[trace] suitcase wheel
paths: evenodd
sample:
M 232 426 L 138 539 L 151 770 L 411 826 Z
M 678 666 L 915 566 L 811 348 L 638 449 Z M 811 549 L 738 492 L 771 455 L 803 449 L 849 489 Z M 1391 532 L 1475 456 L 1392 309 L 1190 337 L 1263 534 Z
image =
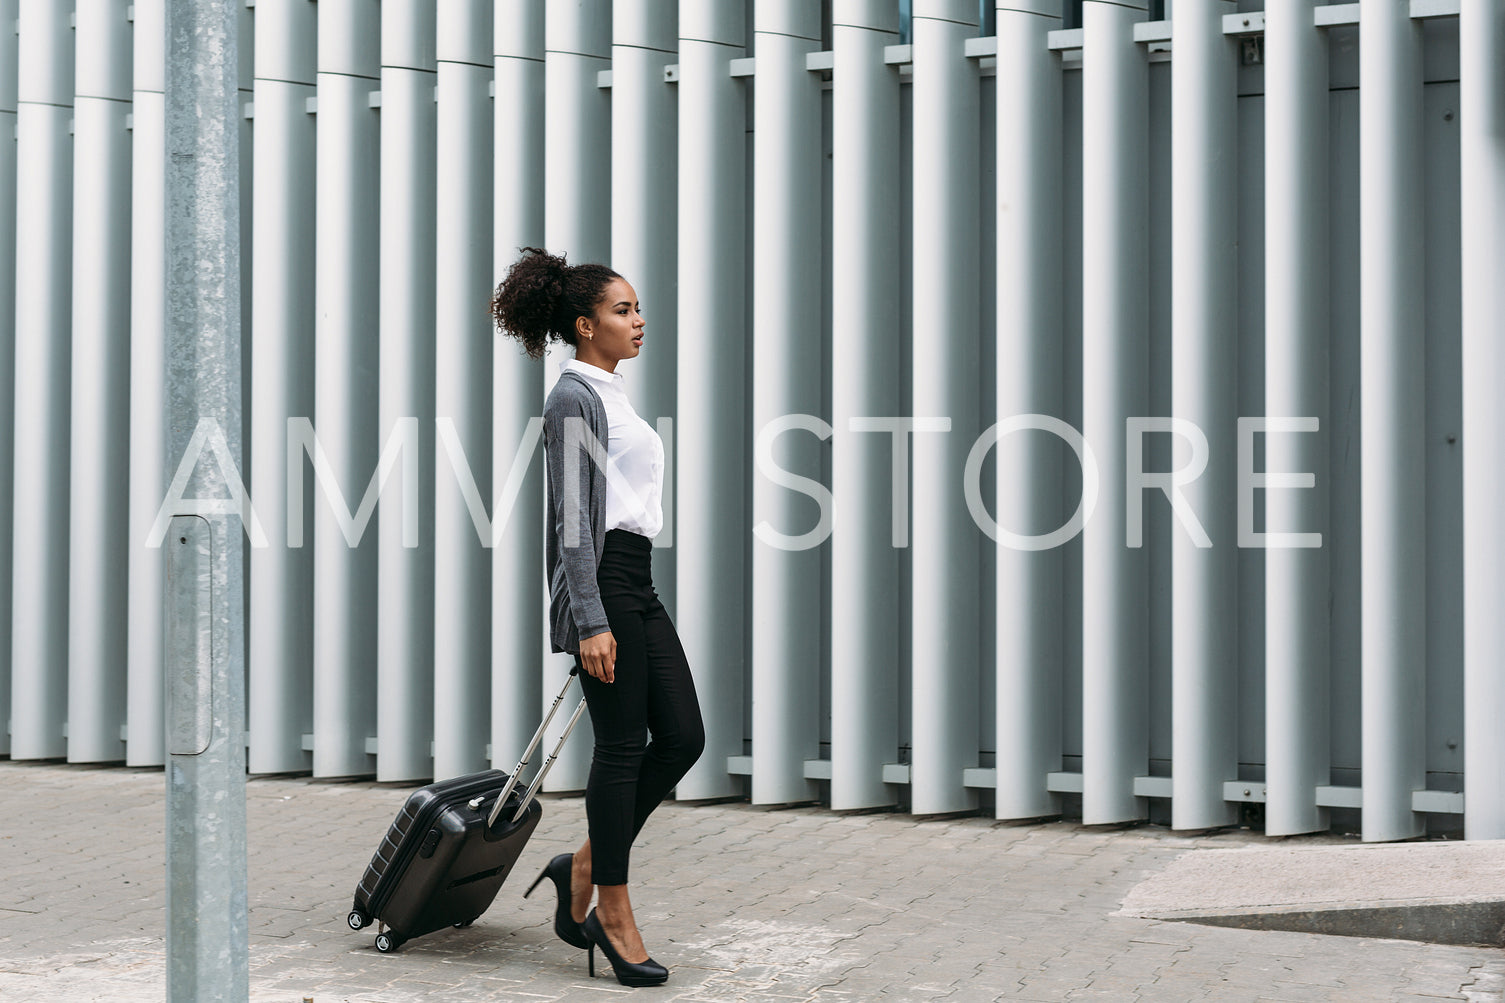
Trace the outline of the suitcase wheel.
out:
M 375 945 L 377 950 L 382 953 L 390 953 L 396 950 L 402 942 L 388 933 L 381 933 L 375 939 Z
M 347 923 L 352 930 L 360 930 L 367 926 L 372 922 L 370 918 L 366 916 L 358 910 L 351 911 L 347 918 Z

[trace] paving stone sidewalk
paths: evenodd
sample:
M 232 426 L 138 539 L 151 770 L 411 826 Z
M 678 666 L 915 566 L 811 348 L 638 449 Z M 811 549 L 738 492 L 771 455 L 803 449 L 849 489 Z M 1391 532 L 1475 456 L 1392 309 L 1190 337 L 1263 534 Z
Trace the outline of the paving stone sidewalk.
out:
M 1228 929 L 1112 915 L 1136 885 L 1191 850 L 1272 844 L 1246 831 L 1185 838 L 1154 826 L 1110 831 L 1061 822 L 1010 826 L 979 818 L 924 820 L 897 814 L 840 815 L 817 807 L 770 811 L 739 804 L 662 806 L 633 853 L 635 907 L 651 952 L 672 969 L 669 984 L 659 989 L 622 990 L 608 974 L 588 979 L 584 955 L 552 937 L 550 898 L 521 899 L 522 890 L 552 854 L 574 847 L 585 832 L 580 798 L 546 796 L 544 820 L 494 907 L 472 927 L 414 940 L 390 956 L 374 951 L 372 929 L 355 934 L 344 924 L 354 884 L 407 789 L 396 785 L 256 777 L 248 785 L 252 1000 L 291 1003 L 606 1000 L 633 994 L 664 1001 L 1050 1001 L 1465 1000 L 1482 1003 L 1505 999 L 1505 951 L 1293 933 Z M 162 771 L 0 762 L 0 1001 L 147 1001 L 165 997 L 163 802 Z M 1326 835 L 1279 845 L 1338 843 Z

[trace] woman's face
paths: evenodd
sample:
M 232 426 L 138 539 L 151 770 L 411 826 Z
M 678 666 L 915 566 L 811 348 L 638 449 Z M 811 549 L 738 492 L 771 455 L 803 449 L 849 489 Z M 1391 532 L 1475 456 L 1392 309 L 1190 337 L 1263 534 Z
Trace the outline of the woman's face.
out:
M 577 357 L 613 371 L 617 361 L 636 357 L 642 348 L 644 323 L 634 289 L 626 280 L 619 277 L 611 280 L 598 304 L 594 318 L 582 318 L 585 328 L 578 333 L 585 335 L 577 349 Z

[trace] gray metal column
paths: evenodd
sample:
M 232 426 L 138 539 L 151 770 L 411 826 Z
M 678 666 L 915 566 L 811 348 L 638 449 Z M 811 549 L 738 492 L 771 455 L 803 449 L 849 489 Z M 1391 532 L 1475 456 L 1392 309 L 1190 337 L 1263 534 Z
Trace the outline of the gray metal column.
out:
M 253 109 L 255 82 L 255 4 L 253 0 L 249 5 L 243 3 L 238 12 L 238 94 L 241 110 L 238 126 L 241 183 L 239 187 L 242 221 L 250 220 L 253 212 L 251 178 L 254 171 L 254 152 Z M 242 225 L 240 249 L 241 282 L 244 289 L 250 287 L 252 259 L 251 232 L 249 225 Z M 243 343 L 242 368 L 242 395 L 247 401 L 250 396 L 250 346 Z M 243 295 L 241 317 L 243 331 L 249 331 L 252 320 L 252 300 Z M 248 441 L 250 433 L 249 415 L 243 413 L 242 439 Z M 241 476 L 244 481 L 248 471 L 242 469 Z M 246 578 L 248 588 L 249 573 L 247 569 Z
M 545 229 L 550 251 L 566 254 L 572 263 L 607 262 L 611 249 L 611 194 L 613 159 L 602 145 L 611 128 L 609 94 L 598 86 L 597 73 L 611 68 L 611 0 L 582 0 L 574 5 L 546 4 L 545 25 Z M 550 385 L 556 373 L 549 373 Z
M 678 353 L 679 421 L 676 466 L 695 475 L 676 480 L 677 629 L 696 679 L 706 730 L 706 752 L 676 788 L 680 799 L 723 797 L 741 793 L 742 783 L 728 772 L 728 758 L 743 755 L 747 624 L 746 497 L 750 460 L 744 436 L 750 420 L 744 378 L 751 349 L 747 342 L 745 220 L 747 126 L 746 97 L 741 83 L 729 76 L 730 61 L 745 56 L 745 4 L 740 0 L 681 0 L 679 11 L 678 312 L 686 338 L 696 337 L 697 350 Z
M 164 0 L 140 0 L 135 4 L 132 119 L 131 291 L 128 614 L 127 765 L 161 765 L 165 760 L 162 615 L 163 557 L 160 549 L 145 545 L 167 485 L 163 404 L 165 397 L 165 149 L 163 98 L 165 63 Z
M 319 447 L 328 459 L 336 485 L 322 485 L 314 501 L 313 768 L 316 776 L 360 775 L 375 770 L 366 746 L 376 727 L 376 547 L 364 536 L 352 543 L 338 521 L 357 505 L 376 467 L 381 443 L 377 439 L 378 304 L 379 236 L 379 120 L 369 96 L 379 85 L 381 9 L 373 0 L 348 0 L 318 5 L 316 222 L 314 424 Z M 290 438 L 288 463 L 307 463 Z
M 961 487 L 967 455 L 980 430 L 979 341 L 979 84 L 976 67 L 964 54 L 965 39 L 977 35 L 978 5 L 969 0 L 914 0 L 912 11 L 913 63 L 913 302 L 917 305 L 914 328 L 925 335 L 926 350 L 913 352 L 913 413 L 917 418 L 949 418 L 950 432 L 926 433 L 926 441 L 915 444 L 913 464 L 911 796 L 915 814 L 951 812 L 975 808 L 977 794 L 963 785 L 963 769 L 976 766 L 979 748 L 978 667 L 980 626 L 978 528 L 971 519 Z
M 399 463 L 378 507 L 377 634 L 377 779 L 384 781 L 424 779 L 433 775 L 434 548 L 433 544 L 435 369 L 432 326 L 435 318 L 436 103 L 436 7 L 428 0 L 389 0 L 382 4 L 381 43 L 379 377 L 378 438 L 385 443 L 403 420 L 416 419 L 418 441 L 415 483 L 409 483 L 410 465 Z M 408 537 L 409 503 L 417 507 L 418 545 Z
M 125 0 L 78 0 L 76 17 L 75 148 L 73 239 L 71 474 L 68 633 L 68 759 L 73 762 L 116 761 L 124 758 L 127 670 L 127 512 L 113 491 L 128 478 L 130 314 L 119 307 L 130 299 L 131 140 L 125 124 L 132 96 L 132 41 Z
M 1015 415 L 1039 414 L 1061 417 L 1064 405 L 1062 294 L 1063 159 L 1062 72 L 1059 56 L 1047 48 L 1047 34 L 1061 24 L 1061 0 L 1012 0 L 998 3 L 995 16 L 997 44 L 997 272 L 997 415 L 1001 421 Z M 996 818 L 1031 818 L 1059 812 L 1059 798 L 1046 789 L 1046 773 L 1061 770 L 1063 645 L 1063 554 L 1059 546 L 1035 551 L 999 547 L 996 551 Z M 1036 535 L 1053 531 L 1059 523 L 1062 486 L 1061 444 L 1037 431 L 1001 439 L 997 448 L 998 522 L 1017 533 Z
M 1266 415 L 1271 419 L 1316 419 L 1317 432 L 1271 430 L 1265 436 L 1265 469 L 1273 474 L 1297 473 L 1315 475 L 1313 488 L 1265 490 L 1266 529 L 1271 534 L 1314 534 L 1326 529 L 1328 514 L 1326 422 L 1328 395 L 1329 308 L 1328 283 L 1328 40 L 1325 32 L 1314 27 L 1314 0 L 1274 0 L 1267 9 L 1265 61 L 1265 136 L 1266 292 L 1265 315 Z M 1266 553 L 1266 832 L 1279 835 L 1321 830 L 1327 827 L 1327 811 L 1316 804 L 1316 786 L 1329 783 L 1330 630 L 1328 550 L 1276 539 Z
M 510 513 L 493 513 L 493 521 L 506 515 L 508 522 L 492 554 L 493 616 L 491 738 L 493 765 L 510 771 L 536 727 L 544 697 L 539 652 L 547 649 L 545 622 L 547 609 L 542 536 L 544 524 L 544 466 L 541 447 L 528 456 L 527 472 Z M 495 56 L 494 144 L 507 155 L 494 158 L 493 282 L 499 282 L 524 247 L 544 244 L 544 29 L 544 0 L 512 0 L 497 5 L 494 24 Z M 509 338 L 497 338 L 493 366 L 493 468 L 503 479 L 528 441 L 530 422 L 539 421 L 543 410 L 543 384 L 538 363 Z
M 583 0 L 574 4 L 545 4 L 545 163 L 544 220 L 545 245 L 552 253 L 565 254 L 570 263 L 608 262 L 612 236 L 611 199 L 614 155 L 608 142 L 612 130 L 610 94 L 598 86 L 597 73 L 611 68 L 611 0 Z M 592 742 L 590 730 L 584 722 L 572 735 L 546 782 L 550 790 L 576 790 L 585 788 Z M 549 654 L 546 638 L 543 644 L 545 670 L 544 693 L 556 692 L 573 662 L 571 656 Z M 571 354 L 564 348 L 554 350 L 544 364 L 544 389 L 547 393 L 558 376 L 558 362 Z M 564 729 L 562 720 L 552 727 L 550 740 Z
M 1096 517 L 1083 531 L 1082 685 L 1083 715 L 1083 821 L 1088 824 L 1120 822 L 1145 817 L 1144 802 L 1134 796 L 1134 778 L 1148 773 L 1148 700 L 1147 575 L 1143 551 L 1125 546 L 1126 419 L 1144 414 L 1148 398 L 1148 309 L 1146 269 L 1148 254 L 1148 74 L 1144 50 L 1133 41 L 1133 25 L 1144 18 L 1146 0 L 1089 0 L 1084 4 L 1083 93 L 1083 253 L 1082 278 L 1083 436 L 1097 453 L 1104 487 Z
M 244 684 L 245 672 L 244 532 L 239 517 L 172 513 L 165 542 L 164 634 L 167 687 L 167 994 L 169 1001 L 244 1000 L 249 997 L 245 806 Z M 232 0 L 169 0 L 166 12 L 165 139 L 168 153 L 166 179 L 167 454 L 182 457 L 201 422 L 216 422 L 237 467 L 241 467 L 241 252 L 238 132 L 241 119 L 237 72 L 238 4 Z M 188 483 L 184 498 L 222 498 L 228 489 L 221 464 L 202 463 Z
M 12 525 L 14 414 L 15 287 L 16 273 L 16 143 L 0 143 L 0 527 Z M 10 728 L 12 684 L 11 651 L 12 599 L 11 561 L 13 534 L 0 528 L 0 756 L 11 754 Z M 0 136 L 16 135 L 18 35 L 0 30 Z M 19 0 L 0 0 L 0 24 L 15 24 Z
M 1412 793 L 1427 787 L 1425 734 L 1427 605 L 1425 545 L 1425 272 L 1422 268 L 1424 175 L 1422 119 L 1422 26 L 1410 18 L 1410 0 L 1367 0 L 1361 5 L 1360 126 L 1362 527 L 1363 683 L 1363 838 L 1367 841 L 1405 839 L 1425 834 L 1425 816 L 1412 811 Z
M 314 418 L 315 340 L 315 235 L 316 119 L 307 106 L 316 95 L 317 6 L 302 0 L 262 0 L 254 10 L 259 58 L 255 61 L 252 238 L 252 279 L 250 484 L 272 546 L 251 550 L 249 608 L 249 768 L 254 774 L 302 771 L 312 767 L 311 753 L 303 748 L 303 736 L 314 732 L 314 547 L 288 547 L 288 521 L 305 524 L 319 492 L 306 491 L 288 507 L 288 418 Z
M 1191 830 L 1236 822 L 1235 806 L 1224 800 L 1223 783 L 1237 778 L 1238 552 L 1236 537 L 1237 469 L 1235 464 L 1238 378 L 1236 326 L 1229 323 L 1229 312 L 1237 301 L 1237 176 L 1230 166 L 1237 163 L 1237 47 L 1222 31 L 1222 16 L 1235 10 L 1235 3 L 1206 1 L 1178 6 L 1172 22 L 1175 84 L 1172 90 L 1172 416 L 1194 424 L 1207 441 L 1208 462 L 1197 478 L 1179 487 L 1206 536 L 1198 541 L 1180 521 L 1172 525 L 1172 825 Z M 1185 455 L 1185 441 L 1177 441 L 1171 456 Z
M 820 477 L 823 440 L 799 427 L 772 439 L 768 428 L 790 415 L 818 415 L 822 412 L 821 249 L 821 98 L 819 78 L 806 69 L 806 53 L 820 49 L 819 5 L 781 0 L 755 0 L 755 34 L 753 204 L 753 326 L 758 333 L 753 359 L 753 433 L 781 469 L 813 479 Z M 820 513 L 813 513 L 809 497 L 772 480 L 761 469 L 753 475 L 752 611 L 753 803 L 786 803 L 814 799 L 819 789 L 804 776 L 804 761 L 819 759 L 822 592 L 822 536 L 814 534 Z
M 437 423 L 450 423 L 465 462 L 441 445 L 435 452 L 434 721 L 434 776 L 454 776 L 485 768 L 492 654 L 490 539 L 484 541 L 465 501 L 461 478 L 472 478 L 480 497 L 490 502 L 492 485 L 491 385 L 494 334 L 485 308 L 493 289 L 492 206 L 493 123 L 489 92 L 494 70 L 492 4 L 481 0 L 457 0 L 437 8 L 436 45 L 438 79 L 437 164 L 444 181 L 437 186 L 435 271 Z
M 997 414 L 1001 422 L 1017 415 L 1060 415 L 1064 404 L 1062 358 L 1062 83 L 1059 57 L 1045 46 L 1047 33 L 1060 24 L 1060 0 L 1012 0 L 995 9 L 998 52 L 996 152 Z M 1058 799 L 1045 788 L 1045 774 L 1061 768 L 1062 634 L 1062 557 L 1058 546 L 1037 550 L 1001 547 L 996 550 L 996 815 L 1001 818 L 1035 817 L 1059 811 Z M 998 441 L 996 492 L 999 522 L 1018 534 L 1050 533 L 1059 523 L 1062 472 L 1057 443 L 1035 432 Z
M 15 330 L 24 333 L 15 340 L 15 414 L 27 416 L 26 427 L 17 429 L 14 445 L 12 662 L 12 756 L 19 759 L 61 757 L 66 751 L 68 628 L 70 389 L 73 140 L 69 133 L 74 91 L 74 40 L 68 5 L 28 3 L 20 8 L 17 107 L 16 243 L 27 250 L 16 258 Z
M 908 484 L 895 479 L 893 436 L 849 428 L 851 418 L 900 416 L 900 231 L 900 81 L 895 68 L 884 63 L 883 47 L 899 43 L 898 6 L 885 0 L 841 0 L 833 5 L 832 164 L 832 283 L 832 358 L 843 361 L 830 372 L 833 426 L 830 639 L 831 681 L 831 806 L 838 811 L 894 804 L 896 791 L 882 780 L 883 765 L 897 762 L 899 682 L 899 553 L 894 538 L 894 513 L 908 506 Z
M 1462 230 L 1464 519 L 1466 794 L 1465 835 L 1470 839 L 1505 839 L 1505 730 L 1498 726 L 1505 713 L 1505 617 L 1500 616 L 1499 597 L 1505 590 L 1505 525 L 1501 521 L 1499 500 L 1505 492 L 1505 398 L 1499 387 L 1505 372 L 1505 284 L 1499 279 L 1505 271 L 1505 8 L 1492 0 L 1463 0 L 1459 27 Z
M 621 368 L 636 410 L 651 424 L 674 417 L 677 338 L 674 304 L 676 277 L 676 150 L 678 138 L 674 84 L 664 80 L 664 67 L 677 60 L 677 13 L 675 0 L 613 0 L 611 124 L 613 143 L 611 265 L 634 285 L 647 319 L 644 350 L 637 360 L 625 360 Z M 664 528 L 657 538 L 653 575 L 655 589 L 672 616 L 675 610 L 675 568 L 673 544 L 673 484 L 665 482 Z M 666 474 L 673 475 L 673 436 L 665 436 Z

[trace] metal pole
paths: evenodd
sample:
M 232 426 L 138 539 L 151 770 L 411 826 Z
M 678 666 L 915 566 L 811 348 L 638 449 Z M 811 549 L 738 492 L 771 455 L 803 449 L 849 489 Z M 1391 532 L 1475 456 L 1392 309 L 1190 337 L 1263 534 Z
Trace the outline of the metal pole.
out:
M 1207 439 L 1210 460 L 1200 476 L 1180 488 L 1212 544 L 1202 547 L 1181 524 L 1172 525 L 1172 825 L 1180 829 L 1209 828 L 1234 823 L 1237 811 L 1224 799 L 1223 782 L 1237 779 L 1238 551 L 1236 544 L 1236 474 L 1237 336 L 1227 312 L 1237 300 L 1237 174 L 1228 167 L 1237 162 L 1237 45 L 1222 32 L 1222 17 L 1235 10 L 1235 3 L 1201 0 L 1179 6 L 1172 22 L 1176 85 L 1172 90 L 1172 415 L 1195 424 Z
M 997 265 L 997 415 L 1000 420 L 1023 413 L 1064 417 L 1062 286 L 1063 141 L 1062 72 L 1059 56 L 1047 48 L 1047 33 L 1061 24 L 1062 0 L 1011 0 L 996 6 L 997 60 Z M 1060 812 L 1059 798 L 1046 789 L 1046 775 L 1062 767 L 1063 548 L 1028 551 L 999 547 L 996 551 L 996 818 L 1031 818 Z M 1037 432 L 1003 439 L 996 448 L 998 521 L 1017 533 L 1046 534 L 1060 524 L 1062 481 L 1060 444 Z
M 596 73 L 610 69 L 611 4 L 605 0 L 583 0 L 574 4 L 546 4 L 545 25 L 545 228 L 551 251 L 567 253 L 571 262 L 605 262 L 611 250 L 610 200 L 613 158 L 601 151 L 601 138 L 611 133 L 609 92 L 600 89 Z M 549 372 L 550 383 L 558 373 Z
M 744 234 L 747 159 L 746 94 L 740 82 L 729 75 L 730 61 L 745 56 L 746 29 L 744 0 L 681 0 L 679 21 L 678 316 L 697 323 L 714 318 L 715 337 L 705 337 L 694 352 L 678 353 L 679 426 L 676 456 L 678 468 L 695 473 L 676 482 L 677 627 L 696 681 L 706 729 L 706 752 L 676 788 L 681 799 L 723 797 L 741 793 L 741 781 L 728 772 L 728 758 L 743 755 L 747 621 L 746 491 L 750 457 L 744 439 L 749 418 L 744 376 L 748 363 Z
M 913 452 L 911 805 L 916 815 L 974 809 L 978 795 L 964 786 L 964 769 L 978 765 L 979 733 L 980 532 L 971 519 L 961 487 L 970 446 L 980 430 L 979 339 L 980 228 L 978 224 L 980 87 L 976 67 L 964 54 L 965 40 L 977 33 L 978 5 L 972 0 L 915 0 L 913 7 L 913 291 L 915 340 L 927 347 L 913 352 L 913 413 L 917 418 L 949 418 L 950 432 L 925 432 Z
M 1148 73 L 1144 50 L 1133 41 L 1133 25 L 1144 18 L 1145 0 L 1127 5 L 1091 0 L 1084 5 L 1083 92 L 1083 255 L 1082 278 L 1083 435 L 1099 457 L 1103 490 L 1098 511 L 1083 533 L 1082 681 L 1083 701 L 1083 821 L 1088 824 L 1120 822 L 1145 817 L 1145 803 L 1134 795 L 1134 779 L 1148 772 L 1148 724 L 1147 577 L 1143 551 L 1126 547 L 1124 494 L 1126 418 L 1143 415 L 1148 396 L 1147 205 Z
M 677 134 L 674 85 L 664 80 L 664 67 L 677 61 L 677 21 L 675 0 L 614 0 L 612 7 L 612 136 L 615 151 L 611 180 L 614 223 L 611 236 L 611 265 L 632 283 L 648 317 L 646 349 L 637 360 L 625 360 L 621 367 L 636 410 L 651 424 L 676 415 L 677 332 L 674 305 L 676 270 L 676 156 Z M 676 610 L 675 569 L 673 543 L 672 436 L 665 436 L 666 464 L 664 527 L 655 541 L 654 586 L 671 617 Z
M 571 4 L 545 3 L 544 228 L 546 247 L 553 253 L 564 253 L 572 263 L 606 262 L 611 250 L 613 158 L 602 146 L 612 133 L 610 94 L 599 86 L 597 74 L 611 68 L 611 4 L 606 0 L 583 0 Z M 580 790 L 585 787 L 591 756 L 591 728 L 585 727 L 566 745 L 546 785 L 551 790 Z M 548 654 L 544 641 L 545 690 L 552 690 L 574 664 L 571 656 Z M 556 349 L 544 364 L 543 389 L 546 394 L 558 376 L 558 362 L 572 354 L 566 349 Z
M 1460 21 L 1460 114 L 1461 150 L 1463 335 L 1462 340 L 1465 551 L 1466 836 L 1470 839 L 1505 839 L 1505 730 L 1498 726 L 1505 712 L 1505 617 L 1500 616 L 1499 597 L 1505 589 L 1505 524 L 1501 518 L 1499 499 L 1505 491 L 1505 397 L 1499 390 L 1505 368 L 1505 285 L 1499 278 L 1505 271 L 1505 7 L 1493 0 L 1463 0 Z
M 1361 5 L 1360 132 L 1362 502 L 1363 838 L 1368 841 L 1405 839 L 1425 834 L 1425 816 L 1412 810 L 1412 793 L 1426 788 L 1425 740 L 1427 603 L 1425 545 L 1425 471 L 1426 463 L 1424 268 L 1419 267 L 1423 242 L 1424 174 L 1422 134 L 1422 27 L 1411 19 L 1409 0 L 1367 0 Z
M 15 326 L 17 144 L 0 144 L 0 527 L 13 526 L 13 465 L 15 376 L 14 372 Z M 12 663 L 11 659 L 12 595 L 12 533 L 0 531 L 0 721 L 11 722 Z M 0 31 L 0 110 L 0 135 L 16 135 L 18 38 L 15 33 Z M 0 0 L 0 24 L 13 23 L 18 15 L 18 0 Z M 0 727 L 0 755 L 11 754 L 10 727 Z
M 174 514 L 165 541 L 164 635 L 167 688 L 167 952 L 169 1001 L 246 1000 L 249 996 L 245 813 L 243 529 L 240 520 L 224 515 Z M 167 455 L 177 462 L 202 421 L 215 421 L 237 466 L 241 456 L 241 347 L 238 38 L 239 3 L 234 0 L 169 0 L 166 12 L 165 134 L 166 138 L 167 374 Z M 219 463 L 198 463 L 184 497 L 224 498 L 226 472 Z
M 165 357 L 165 149 L 163 99 L 165 64 L 164 0 L 135 3 L 132 121 L 131 298 L 130 398 L 128 662 L 126 762 L 133 767 L 165 763 L 163 652 L 161 597 L 163 593 L 163 554 L 146 543 L 170 475 L 166 472 L 164 401 Z
M 460 478 L 471 478 L 488 507 L 491 501 L 493 328 L 485 309 L 494 288 L 491 238 L 493 174 L 491 86 L 494 69 L 492 4 L 483 0 L 455 0 L 437 7 L 437 166 L 444 179 L 437 187 L 435 277 L 436 397 L 437 421 L 450 422 L 466 459 L 463 464 L 443 446 L 435 450 L 434 725 L 434 776 L 449 777 L 485 769 L 492 657 L 490 540 L 482 540 L 463 497 Z
M 289 519 L 305 524 L 313 506 L 308 492 L 288 504 L 288 418 L 314 416 L 315 254 L 316 117 L 308 112 L 308 101 L 316 95 L 316 6 L 300 0 L 261 0 L 255 15 L 256 50 L 254 96 L 252 289 L 250 482 L 272 546 L 252 550 L 249 601 L 249 765 L 252 773 L 302 772 L 312 766 L 312 754 L 303 748 L 303 736 L 313 731 L 314 548 L 287 546 Z
M 131 94 L 131 28 L 124 0 L 80 0 L 77 8 L 74 137 L 75 141 L 72 336 L 71 482 L 81 489 L 72 492 L 68 617 L 68 759 L 74 763 L 123 760 L 126 693 L 126 630 L 127 512 L 113 492 L 88 486 L 124 484 L 128 475 L 129 315 L 117 308 L 130 294 L 130 137 L 125 127 Z
M 820 79 L 805 68 L 805 55 L 820 48 L 819 5 L 757 0 L 755 7 L 753 290 L 754 330 L 759 332 L 753 357 L 753 435 L 762 436 L 768 424 L 790 414 L 822 414 L 820 126 Z M 777 541 L 756 529 L 752 546 L 753 684 L 753 803 L 787 803 L 813 799 L 819 791 L 804 775 L 804 761 L 819 759 L 822 592 L 822 548 Z M 808 497 L 754 473 L 754 524 L 790 538 L 813 530 Z M 780 467 L 813 479 L 821 476 L 823 441 L 800 428 L 781 435 L 774 451 Z
M 17 246 L 26 249 L 16 259 L 15 330 L 25 334 L 15 339 L 15 414 L 27 416 L 14 441 L 12 661 L 12 756 L 18 758 L 58 758 L 66 753 L 68 553 L 71 302 L 71 264 L 73 143 L 69 131 L 74 91 L 74 40 L 66 4 L 21 4 L 19 23 L 16 212 Z
M 390 0 L 382 4 L 380 145 L 379 438 L 385 443 L 403 419 L 418 419 L 417 474 L 409 483 L 409 465 L 400 463 L 378 509 L 377 636 L 377 778 L 382 781 L 415 780 L 433 776 L 434 696 L 433 675 L 434 475 L 434 437 L 435 363 L 432 326 L 435 318 L 435 278 L 436 120 L 435 7 L 430 0 Z M 404 534 L 410 502 L 419 510 L 417 547 Z
M 543 692 L 540 650 L 547 650 L 544 557 L 541 542 L 544 523 L 544 465 L 539 448 L 528 459 L 528 472 L 492 556 L 492 656 L 491 761 L 495 768 L 512 769 L 512 760 L 536 729 Z M 507 155 L 494 157 L 493 282 L 499 282 L 524 247 L 544 244 L 544 18 L 544 0 L 521 0 L 496 5 L 494 31 L 494 144 Z M 493 468 L 503 483 L 527 437 L 530 422 L 538 420 L 543 408 L 543 387 L 538 365 L 511 339 L 498 338 L 493 363 Z
M 378 112 L 371 107 L 369 94 L 379 86 L 380 10 L 371 4 L 322 4 L 318 6 L 317 115 L 314 426 L 320 448 L 328 459 L 338 488 L 320 491 L 314 503 L 313 770 L 316 776 L 362 775 L 375 771 L 366 743 L 376 728 L 376 550 L 368 534 L 354 546 L 337 523 L 334 506 L 356 506 L 376 468 L 381 444 L 377 438 L 377 359 L 370 350 L 371 333 L 379 331 L 377 276 L 379 268 L 379 157 Z M 288 440 L 288 464 L 308 462 Z
M 832 277 L 832 358 L 843 360 L 830 375 L 833 423 L 830 642 L 831 678 L 831 807 L 839 811 L 894 804 L 896 790 L 882 780 L 883 765 L 897 761 L 899 684 L 899 552 L 893 540 L 893 512 L 907 503 L 908 484 L 894 483 L 891 436 L 848 430 L 850 418 L 900 415 L 900 233 L 900 82 L 896 69 L 883 63 L 883 47 L 898 44 L 898 8 L 886 0 L 850 0 L 833 6 L 832 156 Z
M 1265 435 L 1265 471 L 1315 475 L 1315 488 L 1266 490 L 1266 522 L 1269 533 L 1318 533 L 1326 526 L 1328 511 L 1326 430 L 1328 393 L 1328 40 L 1324 31 L 1314 27 L 1314 0 L 1280 0 L 1267 7 L 1265 98 L 1266 221 L 1265 412 L 1271 419 L 1317 418 L 1318 432 L 1275 431 Z M 1329 783 L 1330 578 L 1328 549 L 1279 546 L 1266 550 L 1266 832 L 1275 836 L 1327 829 L 1327 810 L 1316 805 L 1316 786 Z

